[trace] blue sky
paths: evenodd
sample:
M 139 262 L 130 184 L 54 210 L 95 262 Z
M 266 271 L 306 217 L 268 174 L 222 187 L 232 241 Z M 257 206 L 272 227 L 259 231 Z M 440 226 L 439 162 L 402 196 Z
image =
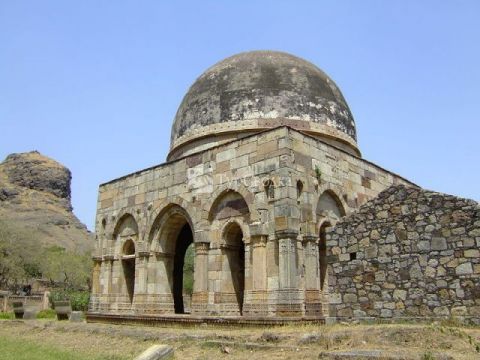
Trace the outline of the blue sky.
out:
M 0 158 L 5 158 L 9 153 L 37 150 L 69 167 L 73 174 L 72 201 L 76 215 L 93 231 L 98 185 L 103 182 L 163 162 L 168 152 L 171 124 L 183 96 L 191 84 L 205 69 L 224 58 L 239 52 L 258 49 L 282 50 L 309 60 L 327 72 L 338 84 L 349 104 L 357 124 L 358 140 L 363 157 L 405 177 L 425 188 L 480 200 L 479 134 L 480 74 L 480 1 L 208 1 L 12 1 L 0 0 Z

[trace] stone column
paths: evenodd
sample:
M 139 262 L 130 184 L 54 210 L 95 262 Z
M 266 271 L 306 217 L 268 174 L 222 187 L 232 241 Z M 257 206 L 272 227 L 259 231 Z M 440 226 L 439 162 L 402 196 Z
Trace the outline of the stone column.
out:
M 252 290 L 266 290 L 267 286 L 266 263 L 266 244 L 267 238 L 264 234 L 259 236 L 253 237 L 251 242 L 253 250 L 252 263 L 252 271 L 253 285 Z
M 257 235 L 251 237 L 250 245 L 251 251 L 251 257 L 252 261 L 250 266 L 251 282 L 251 288 L 245 290 L 245 301 L 243 313 L 244 315 L 253 317 L 258 316 L 268 316 L 267 276 L 267 264 L 266 251 L 267 235 Z
M 92 276 L 92 288 L 89 306 L 89 310 L 94 311 L 99 311 L 99 305 L 101 290 L 100 282 L 101 270 L 102 260 L 101 262 L 101 257 L 94 257 L 93 260 L 94 262 Z
M 206 315 L 206 313 L 208 302 L 208 260 L 209 242 L 194 242 L 195 249 L 194 270 L 194 287 L 192 297 L 192 314 L 199 315 Z
M 277 307 L 278 300 L 279 280 L 279 263 L 278 242 L 276 238 L 272 237 L 267 239 L 266 246 L 266 263 L 267 289 L 267 293 L 268 301 L 267 299 L 268 315 L 271 316 L 275 316 Z
M 149 270 L 153 276 L 154 283 L 149 285 L 153 291 L 151 297 L 151 303 L 154 307 L 153 313 L 158 314 L 173 314 L 174 312 L 173 283 L 173 270 L 174 254 L 159 252 L 155 252 L 155 257 L 150 258 L 152 259 Z
M 252 269 L 253 263 L 252 258 L 253 252 L 252 245 L 250 241 L 250 239 L 245 239 L 244 237 L 244 295 L 247 291 L 251 291 L 253 288 L 253 273 L 252 275 L 253 267 Z
M 93 264 L 92 283 L 92 295 L 98 295 L 100 292 L 100 279 L 101 265 L 102 263 L 101 258 L 97 257 L 93 257 L 94 266 Z
M 114 297 L 112 293 L 112 279 L 113 263 L 114 257 L 111 255 L 106 255 L 103 260 L 101 271 L 102 269 L 101 281 L 102 285 L 102 294 L 100 299 L 100 303 L 99 305 L 101 310 L 108 311 L 111 307 Z
M 142 250 L 138 252 L 138 256 L 135 263 L 135 283 L 134 308 L 136 312 L 145 312 L 146 308 L 147 296 L 147 273 L 148 261 L 150 253 L 147 251 Z
M 306 235 L 303 237 L 303 241 L 305 268 L 305 315 L 309 317 L 322 317 L 322 301 L 321 296 L 319 275 L 318 238 L 313 235 Z
M 7 312 L 8 302 L 8 294 L 6 291 L 5 294 L 3 296 L 3 307 L 2 311 L 5 312 Z
M 283 317 L 298 317 L 303 315 L 303 296 L 302 291 L 298 289 L 298 279 L 297 256 L 297 252 L 296 252 L 298 232 L 293 230 L 276 231 L 279 247 L 279 285 L 276 315 Z
M 279 245 L 279 289 L 288 289 L 297 288 L 297 271 L 296 248 L 297 237 L 298 233 L 293 231 L 278 231 L 276 233 Z

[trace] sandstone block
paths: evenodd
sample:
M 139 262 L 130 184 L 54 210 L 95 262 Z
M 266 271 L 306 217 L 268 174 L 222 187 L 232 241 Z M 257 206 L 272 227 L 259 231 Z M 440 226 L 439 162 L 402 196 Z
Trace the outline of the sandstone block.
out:
M 417 249 L 420 251 L 430 251 L 430 242 L 428 241 L 419 241 L 417 244 Z
M 431 249 L 437 251 L 446 250 L 447 248 L 447 243 L 445 238 L 434 237 L 432 240 L 431 245 Z
M 455 273 L 458 275 L 468 275 L 473 273 L 472 263 L 464 263 L 460 265 L 458 265 L 455 269 Z
M 451 315 L 454 316 L 462 316 L 467 315 L 468 312 L 466 306 L 459 306 L 457 307 L 453 307 L 451 310 Z
M 440 307 L 436 307 L 433 309 L 433 313 L 438 316 L 449 316 L 450 314 L 448 307 L 444 306 L 438 306 Z
M 346 293 L 343 297 L 344 302 L 347 303 L 353 303 L 357 302 L 357 295 L 353 294 Z
M 167 345 L 153 345 L 144 352 L 135 358 L 134 360 L 154 360 L 173 359 L 174 355 L 174 351 L 172 347 Z
M 480 257 L 480 251 L 477 249 L 469 249 L 464 251 L 464 256 L 467 258 L 476 258 Z
M 380 317 L 387 318 L 392 317 L 392 310 L 388 309 L 382 309 L 380 315 Z
M 395 289 L 393 293 L 393 299 L 398 300 L 406 300 L 407 292 L 407 291 L 399 289 Z

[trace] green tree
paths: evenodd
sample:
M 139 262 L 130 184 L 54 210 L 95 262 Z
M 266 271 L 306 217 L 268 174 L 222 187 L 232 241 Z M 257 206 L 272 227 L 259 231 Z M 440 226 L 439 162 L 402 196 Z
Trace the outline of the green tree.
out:
M 58 246 L 52 246 L 47 248 L 43 249 L 42 256 L 42 261 L 40 266 L 43 277 L 44 277 L 50 280 L 52 284 L 58 283 L 62 283 L 64 288 L 69 289 L 75 289 L 77 290 L 89 288 L 91 274 L 93 265 L 91 258 L 88 254 L 83 255 L 67 251 L 63 248 Z
M 9 289 L 15 291 L 22 285 L 29 283 L 32 279 L 42 277 L 50 280 L 52 285 L 61 283 L 63 288 L 73 290 L 85 290 L 89 288 L 93 264 L 89 254 L 80 254 L 67 251 L 62 247 L 57 246 L 43 247 L 39 244 L 32 230 L 25 229 L 16 224 L 0 220 L 0 288 Z
M 185 255 L 183 273 L 183 293 L 191 295 L 193 292 L 193 281 L 194 275 L 193 277 L 194 267 L 194 247 L 192 243 L 187 249 Z
M 29 279 L 40 276 L 41 272 L 40 265 L 40 254 L 39 249 L 32 231 L 24 229 L 17 225 L 0 220 L 0 287 L 15 290 Z

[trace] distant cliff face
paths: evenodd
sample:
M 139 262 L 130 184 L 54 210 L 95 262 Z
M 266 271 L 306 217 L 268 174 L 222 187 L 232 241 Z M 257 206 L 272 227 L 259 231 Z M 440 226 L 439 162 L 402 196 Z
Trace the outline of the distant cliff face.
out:
M 72 178 L 70 170 L 57 162 L 37 152 L 33 151 L 28 153 L 10 154 L 0 165 L 0 219 L 13 223 L 33 231 L 41 245 L 56 245 L 72 251 L 85 252 L 90 251 L 94 246 L 93 236 L 72 212 L 70 183 Z

